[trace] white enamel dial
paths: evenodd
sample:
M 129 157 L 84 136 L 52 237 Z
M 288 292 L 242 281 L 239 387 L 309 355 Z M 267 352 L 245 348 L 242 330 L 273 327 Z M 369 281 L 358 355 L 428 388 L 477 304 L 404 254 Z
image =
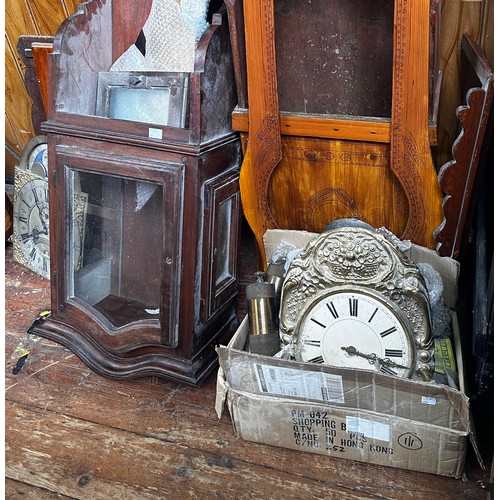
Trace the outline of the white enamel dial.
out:
M 386 374 L 402 377 L 411 377 L 414 368 L 415 350 L 412 339 L 404 320 L 399 319 L 395 311 L 374 293 L 369 293 L 358 291 L 332 291 L 315 300 L 307 309 L 298 323 L 298 334 L 296 344 L 296 357 L 299 361 L 326 364 L 335 366 L 359 369 L 375 370 Z
M 35 178 L 22 185 L 16 197 L 14 208 L 14 232 L 15 238 L 27 265 L 41 275 L 48 278 L 50 261 L 49 254 L 49 218 L 48 195 L 48 184 L 47 179 Z

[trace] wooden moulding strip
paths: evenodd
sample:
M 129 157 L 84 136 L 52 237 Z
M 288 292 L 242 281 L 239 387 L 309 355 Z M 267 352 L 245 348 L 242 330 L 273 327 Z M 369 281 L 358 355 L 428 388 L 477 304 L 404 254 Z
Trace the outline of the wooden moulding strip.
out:
M 42 101 L 46 115 L 49 113 L 48 93 L 48 89 L 51 84 L 49 79 L 48 66 L 49 65 L 48 58 L 49 54 L 52 53 L 53 47 L 53 43 L 39 42 L 33 42 L 31 48 L 32 51 L 35 69 L 40 86 L 40 90 Z
M 348 119 L 335 117 L 329 118 L 317 116 L 300 116 L 280 113 L 280 130 L 282 135 L 305 137 L 314 137 L 330 139 L 349 140 L 383 143 L 391 143 L 391 119 L 355 117 Z M 232 129 L 245 134 L 249 129 L 248 109 L 238 108 L 233 111 L 232 118 Z M 431 145 L 437 145 L 437 128 L 435 123 L 429 123 L 429 141 Z

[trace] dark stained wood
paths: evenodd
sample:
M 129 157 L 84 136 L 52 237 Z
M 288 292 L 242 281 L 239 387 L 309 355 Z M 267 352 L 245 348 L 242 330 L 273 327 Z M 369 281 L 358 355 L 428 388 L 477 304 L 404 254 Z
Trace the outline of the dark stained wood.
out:
M 369 2 L 352 0 L 333 2 L 326 0 L 307 2 L 300 0 L 275 0 L 275 25 L 276 53 L 280 111 L 309 114 L 382 117 L 391 118 L 391 91 L 394 0 L 378 0 Z
M 246 56 L 244 28 L 243 5 L 243 0 L 224 0 L 228 11 L 229 24 L 230 28 L 230 36 L 233 56 L 233 60 L 239 107 L 244 108 L 248 108 L 247 70 L 245 58 Z
M 440 255 L 452 257 L 459 260 L 470 229 L 473 212 L 477 195 L 476 186 L 481 177 L 490 140 L 493 126 L 490 114 L 493 105 L 494 83 L 493 69 L 489 64 L 479 46 L 467 33 L 461 42 L 461 69 L 464 104 L 457 108 L 456 114 L 460 124 L 460 131 L 453 145 L 453 159 L 443 165 L 439 172 L 438 177 L 441 188 L 445 195 L 443 201 L 444 220 L 436 231 L 437 249 Z
M 44 42 L 33 42 L 31 45 L 31 49 L 36 73 L 38 80 L 40 93 L 46 117 L 49 109 L 48 100 L 49 90 L 48 90 L 52 83 L 49 79 L 48 70 L 48 62 L 49 54 L 52 52 L 53 46 L 52 40 Z
M 51 37 L 32 36 L 24 35 L 19 38 L 17 48 L 19 55 L 26 67 L 24 78 L 24 84 L 27 92 L 31 100 L 31 117 L 34 129 L 37 134 L 42 134 L 41 127 L 41 123 L 47 119 L 47 90 L 45 74 L 39 74 L 37 67 L 37 63 L 41 71 L 42 62 L 40 59 L 40 53 L 38 53 L 38 61 L 35 59 L 32 47 L 33 43 L 51 45 L 53 38 Z M 44 81 L 45 85 L 41 85 L 40 78 Z
M 36 333 L 68 347 L 100 374 L 112 378 L 125 378 L 152 375 L 172 378 L 197 386 L 212 370 L 217 362 L 214 344 L 228 341 L 237 327 L 234 301 L 237 290 L 237 251 L 241 214 L 237 185 L 241 157 L 239 136 L 231 128 L 230 118 L 237 101 L 227 17 L 223 3 L 219 12 L 215 12 L 194 53 L 194 70 L 188 74 L 187 125 L 183 128 L 95 116 L 98 72 L 108 70 L 116 55 L 115 46 L 128 46 L 136 28 L 142 27 L 149 2 L 143 4 L 132 21 L 135 3 L 131 0 L 102 1 L 92 0 L 79 5 L 77 13 L 64 21 L 54 40 L 49 76 L 54 92 L 49 98 L 49 120 L 43 124 L 49 143 L 49 183 L 51 246 L 52 315 L 47 321 L 34 327 Z M 123 308 L 117 307 L 116 300 L 102 301 L 103 297 L 94 298 L 108 319 L 113 310 L 114 321 L 108 322 L 73 285 L 70 233 L 67 222 L 72 218 L 68 169 L 79 170 L 82 193 L 86 193 L 97 211 L 112 212 L 113 217 L 87 216 L 87 222 L 96 222 L 98 238 L 95 248 L 107 258 L 109 291 L 105 295 L 120 296 Z M 157 185 L 154 196 L 138 211 L 136 202 L 136 180 Z M 212 271 L 219 251 L 227 250 L 228 275 L 218 281 Z M 218 225 L 229 207 L 230 223 Z M 147 316 L 145 308 L 161 310 L 157 316 Z M 137 300 L 142 302 L 143 313 L 137 318 Z M 85 262 L 82 272 L 90 272 L 91 263 Z M 124 309 L 128 309 L 128 322 L 123 319 Z
M 149 377 L 133 380 L 109 380 L 93 372 L 66 348 L 43 338 L 26 334 L 27 329 L 38 312 L 50 305 L 50 295 L 48 282 L 12 261 L 12 247 L 6 248 L 6 338 L 5 342 L 6 454 L 5 467 L 7 498 L 141 498 L 271 498 L 343 498 L 354 500 L 370 498 L 413 499 L 443 498 L 487 500 L 488 496 L 478 482 L 489 480 L 488 471 L 479 471 L 474 460 L 468 462 L 465 481 L 433 475 L 371 465 L 243 441 L 235 436 L 228 412 L 219 421 L 214 410 L 216 375 L 215 371 L 197 390 L 172 381 Z M 256 251 L 250 231 L 246 228 L 243 234 L 238 305 L 238 317 L 245 315 L 245 286 L 255 279 L 253 274 L 257 267 Z M 16 376 L 11 372 L 19 357 L 20 347 L 30 351 L 25 364 Z
M 115 60 L 126 51 L 129 47 L 135 43 L 137 38 L 149 15 L 152 4 L 152 0 L 146 0 L 144 1 L 131 3 L 123 2 L 113 2 L 113 25 L 120 26 L 121 36 L 117 37 L 113 44 L 113 60 Z

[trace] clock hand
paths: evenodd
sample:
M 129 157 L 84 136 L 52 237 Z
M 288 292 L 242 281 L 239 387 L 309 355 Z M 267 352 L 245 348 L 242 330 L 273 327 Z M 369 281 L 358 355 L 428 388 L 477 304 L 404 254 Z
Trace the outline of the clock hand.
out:
M 40 231 L 39 229 L 35 228 L 33 228 L 31 232 L 32 233 L 28 233 L 28 238 L 32 238 L 34 243 L 36 244 L 39 236 L 40 234 L 44 234 L 44 231 Z
M 391 367 L 395 367 L 400 368 L 409 369 L 409 367 L 402 365 L 398 364 L 395 362 L 387 358 L 381 359 L 383 358 L 379 358 L 377 359 L 380 364 Z
M 408 369 L 408 367 L 403 365 L 398 364 L 391 360 L 387 358 L 384 359 L 379 357 L 374 353 L 368 354 L 363 353 L 359 351 L 353 346 L 342 346 L 341 349 L 345 351 L 350 355 L 356 355 L 366 359 L 372 364 L 377 362 L 382 365 L 393 367 Z
M 48 221 L 47 207 L 43 204 L 38 201 L 35 201 L 37 207 L 39 211 L 39 219 L 43 227 L 43 231 L 39 232 L 48 235 L 48 230 L 47 219 Z
M 348 355 L 352 356 L 356 355 L 366 359 L 368 359 L 371 364 L 374 364 L 378 359 L 375 353 L 369 354 L 365 354 L 359 351 L 353 346 L 342 346 L 341 349 L 347 352 Z

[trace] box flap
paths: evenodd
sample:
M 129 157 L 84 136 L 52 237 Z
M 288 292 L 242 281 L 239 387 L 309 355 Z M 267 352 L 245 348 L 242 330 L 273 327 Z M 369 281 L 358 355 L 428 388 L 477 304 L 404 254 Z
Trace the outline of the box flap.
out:
M 215 409 L 219 419 L 222 417 L 224 406 L 229 385 L 226 381 L 226 378 L 223 370 L 220 366 L 217 376 Z M 248 316 L 246 315 L 238 329 L 229 342 L 227 347 L 240 350 L 243 350 L 247 339 L 248 331 Z M 216 351 L 220 354 L 219 348 L 216 348 Z
M 221 346 L 218 350 L 220 364 L 227 382 L 233 390 L 258 395 L 319 402 L 350 409 L 361 410 L 407 419 L 453 429 L 466 433 L 470 432 L 468 398 L 461 392 L 446 386 L 397 378 L 370 371 L 331 367 L 278 359 L 243 352 Z

